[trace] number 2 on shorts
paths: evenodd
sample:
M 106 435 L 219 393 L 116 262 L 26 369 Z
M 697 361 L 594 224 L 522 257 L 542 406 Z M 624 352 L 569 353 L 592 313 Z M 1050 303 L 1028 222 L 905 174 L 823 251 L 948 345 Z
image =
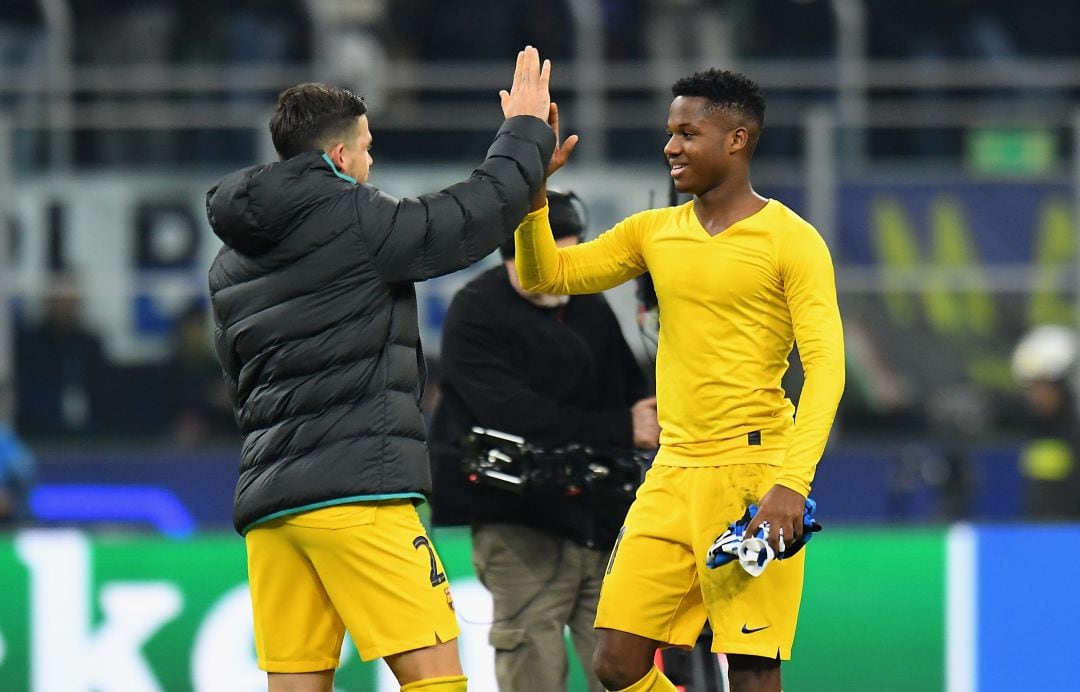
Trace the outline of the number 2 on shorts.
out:
M 439 571 L 434 551 L 427 537 L 422 535 L 416 537 L 413 542 L 414 549 L 418 549 L 422 546 L 426 548 L 428 552 L 430 560 L 430 581 L 432 587 L 437 586 L 447 581 L 445 573 Z

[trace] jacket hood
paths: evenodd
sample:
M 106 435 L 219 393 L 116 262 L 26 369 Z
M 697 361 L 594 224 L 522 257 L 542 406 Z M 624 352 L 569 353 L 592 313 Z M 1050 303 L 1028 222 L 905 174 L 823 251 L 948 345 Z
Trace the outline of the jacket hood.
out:
M 228 246 L 246 255 L 257 255 L 269 251 L 281 242 L 295 226 L 293 221 L 318 200 L 317 190 L 320 185 L 325 185 L 325 177 L 337 178 L 343 186 L 354 184 L 340 176 L 322 156 L 322 152 L 313 151 L 301 154 L 288 160 L 246 168 L 227 175 L 207 192 L 206 203 L 208 220 L 214 233 Z

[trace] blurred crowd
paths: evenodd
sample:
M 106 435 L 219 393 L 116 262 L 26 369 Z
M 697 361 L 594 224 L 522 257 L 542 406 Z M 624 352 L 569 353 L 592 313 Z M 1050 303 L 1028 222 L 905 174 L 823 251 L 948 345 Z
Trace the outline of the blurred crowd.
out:
M 213 354 L 207 301 L 198 298 L 175 316 L 168 339 L 167 357 L 144 364 L 120 364 L 107 357 L 101 336 L 85 323 L 82 310 L 83 298 L 81 285 L 70 275 L 55 278 L 35 317 L 17 310 L 15 336 L 16 398 L 15 429 L 30 442 L 60 444 L 92 441 L 159 440 L 181 448 L 236 444 L 238 437 L 218 362 Z
M 303 61 L 316 49 L 312 14 L 362 27 L 376 35 L 392 56 L 421 60 L 504 60 L 527 41 L 540 46 L 553 58 L 573 57 L 573 4 L 567 0 L 472 0 L 463 3 L 428 0 L 231 0 L 222 3 L 209 0 L 68 0 L 73 21 L 77 63 Z M 1074 32 L 1080 8 L 1053 0 L 1030 0 L 1022 4 L 1004 0 L 865 0 L 871 57 L 935 56 L 980 58 L 1007 54 L 1062 57 L 1076 54 Z M 608 59 L 642 59 L 659 50 L 707 51 L 694 45 L 651 46 L 650 36 L 667 22 L 682 23 L 682 33 L 691 34 L 700 21 L 731 26 L 731 54 L 743 57 L 826 57 L 835 52 L 835 3 L 830 0 L 598 0 Z M 31 30 L 43 30 L 45 22 L 39 0 L 9 0 L 0 9 L 2 24 L 28 38 Z M 134 40 L 114 41 L 101 38 L 121 35 Z
M 463 3 L 432 0 L 245 0 L 214 2 L 208 0 L 70 0 L 70 55 L 74 66 L 320 65 L 318 78 L 354 88 L 378 105 L 402 96 L 386 80 L 386 66 L 395 62 L 446 63 L 507 61 L 522 44 L 535 44 L 556 61 L 575 57 L 576 3 L 565 0 L 477 0 Z M 838 18 L 853 5 L 829 0 L 600 0 L 579 5 L 599 10 L 605 59 L 616 61 L 689 61 L 695 65 L 729 65 L 753 59 L 826 59 L 838 55 Z M 1075 33 L 1080 21 L 1080 4 L 1040 0 L 1019 3 L 1003 0 L 864 0 L 867 59 L 957 59 L 1072 58 L 1080 55 Z M 75 161 L 84 165 L 139 164 L 156 157 L 167 163 L 229 163 L 257 156 L 257 148 L 225 130 L 178 133 L 75 132 Z M 49 54 L 45 21 L 38 0 L 10 0 L 0 5 L 0 67 L 26 67 L 23 80 L 43 79 Z M 942 146 L 959 148 L 958 139 L 893 132 L 882 142 L 872 136 L 871 148 L 890 155 L 929 154 Z M 415 135 L 392 140 L 396 158 L 431 159 L 431 138 Z M 46 147 L 33 145 L 40 132 L 21 133 L 25 165 L 44 165 Z M 213 96 L 226 103 L 273 101 L 273 89 L 265 93 L 217 91 Z M 792 87 L 773 91 L 773 102 L 821 98 L 810 89 Z M 790 154 L 798 145 L 790 137 L 773 136 L 764 153 Z M 904 96 L 936 100 L 947 91 L 912 89 Z M 621 139 L 616 149 L 644 158 L 644 151 Z M 163 97 L 175 103 L 191 98 L 190 93 L 166 93 Z M 436 91 L 418 95 L 423 102 L 448 97 Z M 460 91 L 448 98 L 474 98 L 478 95 Z M 105 98 L 82 93 L 76 99 Z M 446 143 L 454 157 L 462 150 Z M 33 110 L 32 97 L 22 107 Z
M 327 77 L 379 100 L 396 96 L 382 77 L 382 69 L 393 61 L 506 63 L 524 43 L 540 46 L 545 57 L 563 61 L 575 57 L 575 7 L 571 0 L 184 0 L 69 0 L 72 63 L 80 67 L 111 66 L 336 65 L 341 72 Z M 140 440 L 191 449 L 239 444 L 212 343 L 206 301 L 197 299 L 173 315 L 166 358 L 135 364 L 110 359 L 100 332 L 85 319 L 82 288 L 73 277 L 57 276 L 43 300 L 14 309 L 15 385 L 0 394 L 0 518 L 19 515 L 34 465 L 29 448 Z M 884 344 L 869 309 L 865 323 L 854 311 L 844 315 L 849 362 L 848 389 L 839 414 L 837 438 L 928 438 L 941 443 L 934 464 L 937 481 L 959 505 L 942 510 L 946 516 L 964 516 L 963 503 L 972 483 L 966 454 L 975 440 L 1026 436 L 1033 442 L 1022 452 L 1024 477 L 1032 481 L 1029 516 L 1042 516 L 1060 506 L 1080 515 L 1075 486 L 1080 463 L 1073 381 L 1061 374 L 1015 377 L 993 392 L 949 377 L 961 371 L 972 344 L 959 342 L 927 359 L 919 333 Z M 723 65 L 758 59 L 829 59 L 837 55 L 837 12 L 852 5 L 832 0 L 598 0 L 606 59 L 614 61 L 686 61 Z M 1038 0 L 865 0 L 868 59 L 957 60 L 1080 59 L 1080 3 Z M 203 129 L 182 132 L 76 131 L 75 163 L 88 166 L 243 165 L 259 157 L 255 147 L 232 131 Z M 0 4 L 0 67 L 30 85 L 45 82 L 51 39 L 39 0 L 6 0 Z M 423 160 L 481 150 L 467 137 L 448 139 L 442 130 L 427 138 L 421 131 L 380 142 L 399 160 Z M 932 153 L 958 144 L 933 132 L 907 132 L 869 143 L 890 154 Z M 14 136 L 16 172 L 42 170 L 49 164 L 42 131 L 27 129 Z M 0 110 L 33 115 L 41 97 L 0 89 Z M 914 455 L 898 464 L 897 488 L 910 482 L 904 475 L 925 474 L 926 460 Z M 238 96 L 224 88 L 211 95 L 224 101 L 257 98 L 271 104 L 276 92 Z M 762 142 L 766 148 L 798 151 L 801 144 L 782 135 Z M 438 362 L 432 362 L 426 409 L 438 400 Z M 905 96 L 931 103 L 948 94 L 947 90 L 914 90 Z M 1080 93 L 1044 93 L 1032 88 L 1024 98 L 1080 98 Z M 656 158 L 655 149 L 628 142 L 618 149 Z M 180 102 L 193 96 L 181 91 L 161 95 L 166 102 Z M 793 371 L 785 384 L 797 398 L 800 374 Z M 986 91 L 986 98 L 1015 98 Z M 429 102 L 452 97 L 431 93 Z M 997 344 L 1001 357 L 1011 344 Z

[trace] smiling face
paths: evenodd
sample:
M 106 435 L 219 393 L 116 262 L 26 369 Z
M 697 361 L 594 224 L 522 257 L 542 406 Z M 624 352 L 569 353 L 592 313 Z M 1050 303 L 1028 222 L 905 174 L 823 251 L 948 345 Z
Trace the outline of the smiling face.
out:
M 671 103 L 667 125 L 669 139 L 664 149 L 677 190 L 699 196 L 720 185 L 736 171 L 744 171 L 748 165 L 750 133 L 747 127 L 739 122 L 729 111 L 722 108 L 709 108 L 710 102 L 702 97 L 678 96 Z

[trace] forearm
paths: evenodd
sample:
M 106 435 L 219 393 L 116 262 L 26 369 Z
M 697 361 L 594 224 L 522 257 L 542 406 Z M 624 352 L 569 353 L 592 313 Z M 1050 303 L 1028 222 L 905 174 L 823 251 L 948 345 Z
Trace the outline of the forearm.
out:
M 808 373 L 800 398 L 796 420 L 796 429 L 782 469 L 777 479 L 777 483 L 798 492 L 804 496 L 808 496 L 818 463 L 826 445 L 844 387 L 844 370 L 841 359 L 839 367 L 819 368 L 817 372 Z
M 560 249 L 555 245 L 548 217 L 548 208 L 546 204 L 528 214 L 519 226 L 515 234 L 516 257 L 515 266 L 523 288 L 528 291 L 557 294 L 576 294 L 597 293 L 618 285 L 644 271 L 639 251 L 625 228 L 617 226 L 594 240 L 574 246 Z
M 845 384 L 844 341 L 831 258 L 824 241 L 812 230 L 790 238 L 783 262 L 785 292 L 794 333 L 805 375 L 805 380 L 796 416 L 795 433 L 785 459 L 784 467 L 776 482 L 805 496 L 809 493 L 817 466 L 825 447 Z
M 845 363 L 843 333 L 839 313 L 834 304 L 831 309 L 814 310 L 814 319 L 796 331 L 803 337 L 799 342 L 800 356 L 806 376 L 797 411 L 794 436 L 785 459 L 784 467 L 778 478 L 778 483 L 807 496 L 819 461 L 826 445 L 845 384 Z
M 558 292 L 553 289 L 555 275 L 559 269 L 559 251 L 552 234 L 548 218 L 548 209 L 546 200 L 526 216 L 515 233 L 515 266 L 521 285 L 525 290 L 539 292 Z
M 550 157 L 553 136 L 549 127 L 536 117 L 518 117 L 506 121 L 493 142 L 483 163 L 466 179 L 437 192 L 413 198 L 395 199 L 367 185 L 357 186 L 358 229 L 363 242 L 371 253 L 382 277 L 389 282 L 426 280 L 462 269 L 484 258 L 505 241 L 532 204 L 536 191 L 542 189 L 545 156 Z

